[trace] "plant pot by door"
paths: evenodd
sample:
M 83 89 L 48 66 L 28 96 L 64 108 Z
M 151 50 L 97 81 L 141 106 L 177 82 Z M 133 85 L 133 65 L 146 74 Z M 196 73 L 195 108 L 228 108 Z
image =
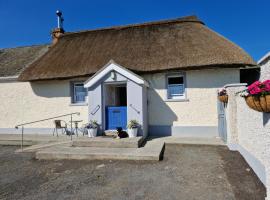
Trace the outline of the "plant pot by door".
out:
M 97 128 L 91 128 L 87 130 L 88 132 L 88 137 L 96 137 L 97 135 Z
M 128 129 L 128 134 L 130 138 L 138 137 L 137 136 L 138 128 L 130 128 L 132 129 Z
M 228 101 L 228 95 L 220 95 L 222 96 L 218 96 L 219 100 L 224 103 L 227 103 Z

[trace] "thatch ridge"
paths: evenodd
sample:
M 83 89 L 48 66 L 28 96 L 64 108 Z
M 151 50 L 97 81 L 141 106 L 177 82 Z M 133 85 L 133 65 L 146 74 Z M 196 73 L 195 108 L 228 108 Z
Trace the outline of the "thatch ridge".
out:
M 61 79 L 85 76 L 89 76 L 93 74 L 112 59 L 117 63 L 137 73 L 149 73 L 159 71 L 179 69 L 200 69 L 212 67 L 240 67 L 248 65 L 256 65 L 252 58 L 242 49 L 227 39 L 208 28 L 196 16 L 192 16 L 173 20 L 114 27 L 66 34 L 60 38 L 57 44 L 50 48 L 48 52 L 30 66 L 20 75 L 19 80 L 26 81 L 56 79 Z
M 76 35 L 78 34 L 82 34 L 92 32 L 100 31 L 117 30 L 121 30 L 131 28 L 141 28 L 145 26 L 146 26 L 165 25 L 177 23 L 181 23 L 190 22 L 199 23 L 205 25 L 197 16 L 193 15 L 191 16 L 187 16 L 174 19 L 171 19 L 158 21 L 139 23 L 124 25 L 114 26 L 101 28 L 86 30 L 79 31 L 73 32 L 67 32 L 60 37 L 78 36 Z

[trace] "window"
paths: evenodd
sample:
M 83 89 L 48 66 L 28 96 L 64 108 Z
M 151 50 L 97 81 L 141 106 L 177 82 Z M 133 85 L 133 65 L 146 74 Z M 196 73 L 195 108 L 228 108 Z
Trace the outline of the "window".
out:
M 72 93 L 73 91 L 72 99 L 72 103 L 85 103 L 86 101 L 86 94 L 87 96 L 86 88 L 84 88 L 84 84 L 80 82 L 77 82 L 72 84 Z
M 167 95 L 168 99 L 185 99 L 185 90 L 184 75 L 171 75 L 167 77 Z

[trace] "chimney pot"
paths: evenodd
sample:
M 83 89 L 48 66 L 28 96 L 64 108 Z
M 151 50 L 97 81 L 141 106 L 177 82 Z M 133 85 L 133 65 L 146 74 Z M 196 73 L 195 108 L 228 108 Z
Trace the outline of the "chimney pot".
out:
M 53 29 L 51 33 L 52 37 L 52 45 L 56 44 L 61 36 L 62 35 L 63 35 L 65 31 L 64 32 L 63 26 L 63 22 L 64 20 L 62 16 L 62 12 L 59 10 L 56 11 L 57 19 L 57 28 Z

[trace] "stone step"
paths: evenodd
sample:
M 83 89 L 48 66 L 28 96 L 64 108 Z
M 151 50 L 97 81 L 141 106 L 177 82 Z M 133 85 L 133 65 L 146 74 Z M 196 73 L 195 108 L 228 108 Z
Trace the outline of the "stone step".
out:
M 45 160 L 71 159 L 78 160 L 125 160 L 148 161 L 158 161 L 162 158 L 164 149 L 164 142 L 158 142 L 153 143 L 149 142 L 144 147 L 140 148 L 112 148 L 90 147 L 75 147 L 66 145 L 56 146 L 44 149 L 37 151 L 35 155 L 36 159 Z
M 144 138 L 142 137 L 130 138 L 123 138 L 119 139 L 110 137 L 96 137 L 92 138 L 84 137 L 85 138 L 76 139 L 72 142 L 72 146 L 75 147 L 95 147 L 114 148 L 140 148 L 144 141 Z

